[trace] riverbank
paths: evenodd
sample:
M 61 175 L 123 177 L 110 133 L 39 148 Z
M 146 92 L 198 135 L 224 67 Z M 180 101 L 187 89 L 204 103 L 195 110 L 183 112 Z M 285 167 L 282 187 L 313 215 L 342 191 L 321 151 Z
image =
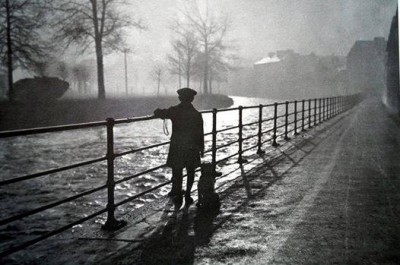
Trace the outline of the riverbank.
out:
M 169 97 L 140 97 L 125 99 L 107 99 L 102 101 L 94 99 L 69 99 L 43 103 L 36 103 L 29 105 L 25 103 L 11 103 L 7 101 L 0 101 L 0 130 L 10 130 L 49 126 L 97 121 L 105 120 L 108 116 L 116 119 L 121 118 L 134 117 L 147 115 L 151 115 L 156 108 L 165 108 L 179 103 L 178 99 L 174 95 Z M 194 102 L 194 106 L 200 110 L 215 108 L 224 108 L 229 107 L 233 104 L 233 100 L 229 97 L 225 95 L 198 95 Z

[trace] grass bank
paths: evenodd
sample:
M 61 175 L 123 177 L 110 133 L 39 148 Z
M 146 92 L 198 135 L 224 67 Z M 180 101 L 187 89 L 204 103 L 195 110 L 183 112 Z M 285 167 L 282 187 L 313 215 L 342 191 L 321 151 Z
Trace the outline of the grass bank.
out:
M 138 116 L 151 115 L 156 108 L 165 108 L 180 103 L 175 95 L 168 97 L 139 97 L 124 99 L 108 99 L 104 100 L 88 99 L 68 99 L 51 102 L 33 103 L 11 103 L 7 101 L 0 101 L 0 130 L 9 130 L 69 124 L 106 120 L 107 117 L 118 118 L 136 117 Z M 223 95 L 200 95 L 195 98 L 194 104 L 197 109 L 201 110 L 213 108 L 224 108 L 233 105 L 233 100 L 227 96 Z

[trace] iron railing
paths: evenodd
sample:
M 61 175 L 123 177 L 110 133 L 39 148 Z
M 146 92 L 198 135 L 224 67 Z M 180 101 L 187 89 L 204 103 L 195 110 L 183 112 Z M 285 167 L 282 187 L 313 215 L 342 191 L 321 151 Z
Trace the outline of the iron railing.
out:
M 252 106 L 241 106 L 234 108 L 217 109 L 202 111 L 201 114 L 212 114 L 212 131 L 204 134 L 211 137 L 211 149 L 206 150 L 205 153 L 211 153 L 211 160 L 215 171 L 217 164 L 237 156 L 239 164 L 246 161 L 243 156 L 244 153 L 256 148 L 259 155 L 264 154 L 263 145 L 269 141 L 274 147 L 279 145 L 278 139 L 289 140 L 289 134 L 298 135 L 300 130 L 305 132 L 307 122 L 309 129 L 333 117 L 350 109 L 360 101 L 361 95 L 353 95 L 303 100 L 288 101 L 264 105 Z M 107 212 L 107 220 L 103 226 L 104 229 L 114 230 L 119 228 L 126 223 L 115 218 L 115 212 L 117 208 L 142 196 L 170 184 L 171 180 L 164 182 L 118 202 L 114 200 L 115 185 L 128 181 L 162 168 L 166 166 L 165 163 L 116 181 L 114 177 L 114 162 L 115 158 L 162 146 L 168 145 L 170 142 L 163 142 L 118 153 L 114 151 L 114 125 L 132 123 L 151 120 L 156 118 L 149 116 L 136 118 L 118 119 L 109 118 L 105 121 L 79 124 L 0 132 L 0 139 L 14 137 L 81 129 L 86 129 L 96 127 L 107 127 L 107 151 L 105 156 L 86 161 L 15 178 L 0 180 L 0 187 L 19 182 L 25 181 L 91 164 L 107 161 L 107 183 L 97 187 L 64 199 L 18 214 L 0 220 L 0 227 L 49 209 L 78 199 L 96 192 L 107 189 L 108 197 L 107 207 L 40 236 L 17 245 L 13 245 L 0 253 L 0 258 L 21 250 L 52 236 L 58 234 L 86 221 L 94 218 Z M 238 111 L 238 124 L 227 128 L 217 129 L 217 123 L 218 113 Z M 221 145 L 217 146 L 217 135 L 234 129 L 238 129 L 238 139 Z M 217 151 L 233 145 L 237 143 L 237 152 L 217 160 Z M 247 110 L 258 111 L 258 120 L 243 124 L 243 112 Z M 257 133 L 244 137 L 243 129 L 248 126 L 253 126 L 257 125 Z M 257 137 L 255 144 L 243 149 L 243 143 Z M 273 108 L 273 115 L 265 118 L 266 109 Z M 284 105 L 284 110 L 279 113 L 278 108 Z M 269 122 L 268 127 L 264 129 L 264 125 Z M 265 135 L 270 136 L 265 139 Z

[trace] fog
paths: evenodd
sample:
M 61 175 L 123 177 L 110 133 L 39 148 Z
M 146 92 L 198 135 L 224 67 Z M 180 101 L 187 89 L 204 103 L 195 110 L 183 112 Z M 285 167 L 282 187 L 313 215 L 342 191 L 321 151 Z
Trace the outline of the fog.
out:
M 202 1 L 202 9 L 206 7 L 217 15 L 228 14 L 230 23 L 227 35 L 227 41 L 239 58 L 241 65 L 251 66 L 255 62 L 267 56 L 269 52 L 280 50 L 291 49 L 300 54 L 335 55 L 346 56 L 356 40 L 371 40 L 375 37 L 379 36 L 387 38 L 391 21 L 396 9 L 397 0 L 384 0 L 380 1 L 370 0 L 260 0 L 223 0 L 219 1 Z M 173 19 L 179 17 L 186 1 L 148 0 L 137 2 L 132 5 L 130 12 L 141 17 L 148 28 L 144 31 L 132 30 L 129 34 L 128 41 L 132 46 L 134 53 L 129 55 L 130 69 L 139 79 L 138 93 L 148 92 L 147 87 L 152 84 L 147 75 L 152 64 L 156 61 L 166 61 L 166 54 L 170 52 L 172 35 L 169 26 Z M 121 71 L 115 70 L 113 76 L 123 80 L 122 57 L 114 55 L 107 58 L 112 68 L 117 69 L 119 64 Z M 137 85 L 137 81 L 130 77 L 130 83 Z M 230 93 L 229 88 L 221 92 Z M 167 83 L 167 89 L 174 85 Z M 123 87 L 122 83 L 118 86 Z
M 292 49 L 296 54 L 306 55 L 311 53 L 321 56 L 334 55 L 345 57 L 357 40 L 372 40 L 376 37 L 383 37 L 387 38 L 392 18 L 395 13 L 397 0 L 253 0 L 221 0 L 217 1 L 196 1 L 202 13 L 207 11 L 215 17 L 227 16 L 229 23 L 224 43 L 229 49 L 229 53 L 238 57 L 230 68 L 253 67 L 254 63 L 266 57 L 273 51 Z M 132 51 L 127 56 L 127 78 L 130 94 L 151 95 L 156 93 L 156 84 L 150 73 L 155 64 L 162 64 L 167 67 L 167 56 L 171 53 L 172 47 L 171 42 L 174 36 L 171 27 L 173 21 L 181 18 L 187 4 L 193 1 L 183 0 L 176 1 L 164 0 L 148 0 L 144 1 L 128 1 L 128 5 L 124 6 L 121 11 L 130 17 L 140 19 L 145 27 L 142 31 L 132 27 L 125 29 L 126 46 Z M 125 75 L 124 54 L 120 52 L 112 52 L 104 57 L 105 65 L 105 82 L 107 94 L 111 96 L 123 95 L 125 91 Z M 82 55 L 71 49 L 63 57 L 76 63 L 84 62 L 90 66 L 93 76 L 90 82 L 90 90 L 92 95 L 96 95 L 95 73 L 96 69 L 94 49 Z M 170 74 L 166 72 L 161 84 L 160 92 L 171 94 L 179 87 L 176 76 Z M 228 94 L 237 94 L 237 89 L 231 89 L 232 85 L 229 75 L 219 84 L 217 92 Z M 191 86 L 200 88 L 201 84 L 193 81 Z M 17 71 L 16 75 L 20 78 L 27 74 Z M 67 93 L 71 95 L 76 93 L 72 90 Z M 253 96 L 259 96 L 256 92 Z
M 229 33 L 229 38 L 237 48 L 241 57 L 251 59 L 256 59 L 265 55 L 269 52 L 281 49 L 292 49 L 301 53 L 315 53 L 325 55 L 335 54 L 340 55 L 346 55 L 356 40 L 367 40 L 377 36 L 387 37 L 392 17 L 395 13 L 397 0 L 278 0 L 220 0 L 218 1 L 207 1 L 209 9 L 217 13 L 225 13 L 230 16 L 231 22 Z M 168 52 L 170 38 L 169 21 L 177 16 L 185 1 L 153 0 L 137 2 L 134 6 L 138 8 L 132 8 L 132 12 L 140 15 L 149 27 L 147 32 L 135 33 L 130 37 L 130 41 L 137 49 L 138 57 L 148 56 L 153 59 L 164 59 L 163 53 Z

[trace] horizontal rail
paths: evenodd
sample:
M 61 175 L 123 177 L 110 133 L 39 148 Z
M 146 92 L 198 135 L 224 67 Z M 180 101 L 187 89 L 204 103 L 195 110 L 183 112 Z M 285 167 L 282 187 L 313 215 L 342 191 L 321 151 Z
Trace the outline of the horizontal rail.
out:
M 138 198 L 155 190 L 165 186 L 171 183 L 172 183 L 172 181 L 168 181 L 163 183 L 162 183 L 154 187 L 142 192 L 130 197 L 115 204 L 115 207 L 118 207 L 131 201 Z
M 17 177 L 12 179 L 8 179 L 0 181 L 0 187 L 5 185 L 35 178 L 42 176 L 51 174 L 71 169 L 91 164 L 104 161 L 108 158 L 106 157 L 102 157 L 100 158 L 99 158 L 74 164 L 58 168 L 45 171 L 33 174 L 20 177 Z
M 239 128 L 239 126 L 232 126 L 234 127 L 230 127 L 222 129 L 215 131 L 218 133 L 227 131 Z
M 205 154 L 212 152 L 212 149 L 207 149 L 209 150 L 204 151 L 204 155 Z
M 265 134 L 273 131 L 273 128 L 262 132 L 262 134 Z
M 213 110 L 211 109 L 209 110 L 204 110 L 200 111 L 200 113 L 205 114 L 209 114 L 213 112 Z
M 126 155 L 131 154 L 145 150 L 146 150 L 162 146 L 166 145 L 170 143 L 170 141 L 166 141 L 168 142 L 165 142 L 148 146 L 131 150 L 119 153 L 115 153 L 114 156 L 117 157 L 123 156 Z
M 233 154 L 229 156 L 224 158 L 217 161 L 216 162 L 217 164 L 221 162 L 229 159 L 233 157 L 238 155 L 238 153 L 234 153 L 236 154 Z
M 269 142 L 273 140 L 273 138 L 269 138 L 266 140 L 262 141 L 262 144 Z
M 102 126 L 106 125 L 106 121 L 101 121 L 97 122 L 93 122 L 65 125 L 55 126 L 43 127 L 28 129 L 16 130 L 4 131 L 0 132 L 0 138 L 6 138 L 19 136 L 23 136 L 35 134 L 40 134 L 54 132 L 66 131 L 73 130 L 89 128 Z
M 287 114 L 281 114 L 283 115 L 279 115 L 275 118 L 279 119 L 287 116 L 285 115 Z
M 116 124 L 130 123 L 135 122 L 146 121 L 156 119 L 158 119 L 154 116 L 143 116 L 141 117 L 137 117 L 121 119 L 115 119 L 114 122 Z
M 238 143 L 239 142 L 237 139 L 236 141 L 228 142 L 228 143 L 223 145 L 217 146 L 217 149 L 216 150 L 222 149 L 234 144 Z
M 269 121 L 274 120 L 274 117 L 270 117 L 272 118 L 264 119 L 262 121 L 263 123 Z
M 260 107 L 258 106 L 243 106 L 242 109 L 257 109 Z
M 257 122 L 253 122 L 241 125 L 244 127 L 245 126 L 249 126 L 254 125 L 259 123 L 259 121 L 255 121 Z
M 236 108 L 225 108 L 217 109 L 218 112 L 223 112 L 237 110 L 240 108 L 238 107 L 234 107 Z
M 253 149 L 257 147 L 258 147 L 258 145 L 254 145 L 248 148 L 243 150 L 243 153 Z
M 29 216 L 46 210 L 60 205 L 77 199 L 91 194 L 107 188 L 107 185 L 103 185 L 94 189 L 89 190 L 85 192 L 58 201 L 53 203 L 48 204 L 30 211 L 16 215 L 13 216 L 2 220 L 0 220 L 0 226 L 4 225 L 13 221 L 19 220 L 21 219 Z
M 258 134 L 253 134 L 255 135 L 251 135 L 246 137 L 242 139 L 244 141 L 258 136 Z
M 276 129 L 278 129 L 282 128 L 286 126 L 286 124 L 283 124 L 276 127 Z
M 117 181 L 115 181 L 115 185 L 120 183 L 125 182 L 132 179 L 136 178 L 140 176 L 154 171 L 162 168 L 166 166 L 166 164 L 165 164 L 155 167 L 152 168 L 141 172 L 128 177 L 126 177 Z
M 107 209 L 103 209 L 101 210 L 96 212 L 92 214 L 78 220 L 62 227 L 47 233 L 34 239 L 25 242 L 19 245 L 15 246 L 12 247 L 2 252 L 0 252 L 0 257 L 4 257 L 9 255 L 26 248 L 46 239 L 53 236 L 63 232 L 73 227 L 82 223 L 98 216 L 107 212 Z

